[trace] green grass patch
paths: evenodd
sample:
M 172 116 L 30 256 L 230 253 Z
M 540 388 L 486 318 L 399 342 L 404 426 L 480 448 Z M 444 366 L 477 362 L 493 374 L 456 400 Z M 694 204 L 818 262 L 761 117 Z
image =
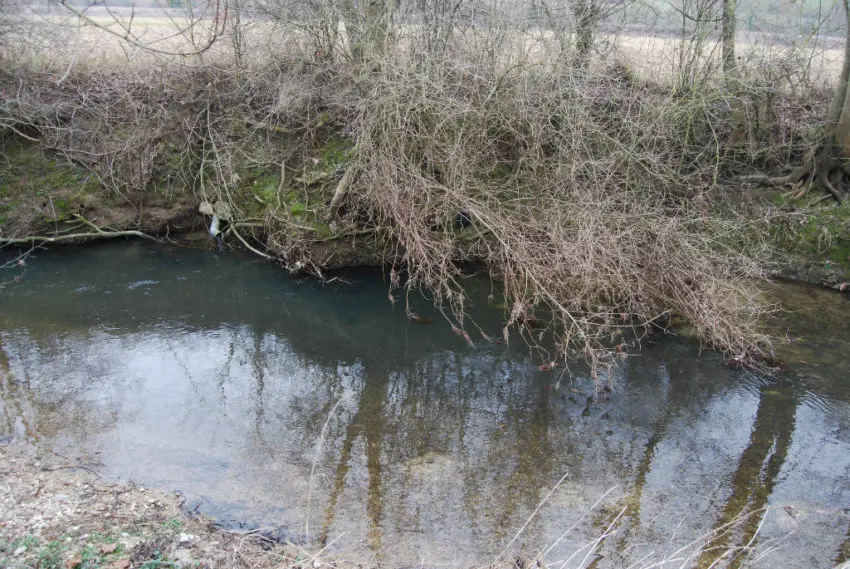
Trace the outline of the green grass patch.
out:
M 67 545 L 61 541 L 57 540 L 53 540 L 40 550 L 37 557 L 38 569 L 64 569 L 64 556 L 67 549 Z
M 42 541 L 32 535 L 10 541 L 0 539 L 0 567 L 14 566 L 27 567 L 34 569 L 100 569 L 106 567 L 125 553 L 123 546 L 119 544 L 117 536 L 95 532 L 81 542 L 64 535 L 49 541 Z M 170 520 L 162 525 L 171 529 L 180 529 L 180 520 Z M 173 528 L 172 522 L 176 522 L 177 526 Z

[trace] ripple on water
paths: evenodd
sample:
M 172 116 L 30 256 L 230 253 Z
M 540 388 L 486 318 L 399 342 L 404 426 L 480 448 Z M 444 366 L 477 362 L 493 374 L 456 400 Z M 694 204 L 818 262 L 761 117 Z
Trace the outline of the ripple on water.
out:
M 160 281 L 156 280 L 142 280 L 130 283 L 127 287 L 128 290 L 133 290 L 145 286 L 149 286 L 159 284 Z
M 653 550 L 653 560 L 723 525 L 745 508 L 771 507 L 758 547 L 783 538 L 781 557 L 767 557 L 755 567 L 831 568 L 846 542 L 850 523 L 850 394 L 846 384 L 850 305 L 839 297 L 792 287 L 776 289 L 788 306 L 803 309 L 774 320 L 775 335 L 796 339 L 778 350 L 795 371 L 772 379 L 723 367 L 721 359 L 682 341 L 662 339 L 629 358 L 615 373 L 610 401 L 597 400 L 587 372 L 577 364 L 556 388 L 554 375 L 541 373 L 523 345 L 466 347 L 437 316 L 432 327 L 412 324 L 386 301 L 386 285 L 379 272 L 353 272 L 352 287 L 291 280 L 276 267 L 242 256 L 162 249 L 147 244 L 117 244 L 44 253 L 28 267 L 27 280 L 7 287 L 0 322 L 0 436 L 35 437 L 68 453 L 101 457 L 100 472 L 169 490 L 181 489 L 201 510 L 237 526 L 282 527 L 281 536 L 302 536 L 308 518 L 311 537 L 322 536 L 347 552 L 365 551 L 372 559 L 400 564 L 469 566 L 489 561 L 528 523 L 511 546 L 516 556 L 556 543 L 547 560 L 566 559 L 611 527 L 617 531 L 599 544 L 597 569 L 624 567 Z M 501 312 L 487 308 L 488 285 L 469 303 L 476 323 L 489 333 L 501 330 Z M 744 519 L 722 546 L 738 548 L 758 526 L 759 517 Z M 417 314 L 433 316 L 428 301 L 412 298 Z M 537 506 L 566 472 L 563 482 L 534 516 Z

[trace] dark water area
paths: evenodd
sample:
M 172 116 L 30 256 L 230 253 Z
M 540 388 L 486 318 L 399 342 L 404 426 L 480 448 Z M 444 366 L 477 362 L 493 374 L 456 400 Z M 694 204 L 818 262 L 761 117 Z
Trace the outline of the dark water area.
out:
M 0 435 L 38 442 L 91 466 L 105 476 L 186 495 L 187 505 L 232 527 L 266 527 L 288 538 L 320 544 L 347 557 L 398 566 L 469 566 L 489 563 L 501 554 L 530 557 L 544 552 L 548 567 L 644 567 L 669 557 L 679 560 L 658 567 L 707 566 L 708 556 L 693 555 L 696 541 L 748 510 L 763 513 L 744 518 L 714 543 L 720 550 L 751 545 L 748 567 L 831 568 L 847 559 L 850 538 L 850 301 L 832 292 L 779 284 L 769 291 L 789 309 L 770 322 L 774 334 L 790 339 L 778 351 L 794 370 L 770 379 L 726 367 L 720 358 L 685 340 L 661 336 L 614 371 L 612 395 L 598 399 L 586 369 L 575 364 L 571 377 L 540 372 L 524 344 L 467 346 L 422 298 L 415 311 L 434 318 L 432 326 L 407 322 L 403 307 L 387 302 L 388 287 L 379 271 L 352 271 L 331 285 L 291 276 L 276 266 L 236 253 L 218 254 L 127 242 L 37 253 L 20 272 L 22 278 L 0 290 Z M 502 314 L 487 302 L 489 287 L 485 279 L 469 279 L 473 317 L 489 335 L 499 336 Z

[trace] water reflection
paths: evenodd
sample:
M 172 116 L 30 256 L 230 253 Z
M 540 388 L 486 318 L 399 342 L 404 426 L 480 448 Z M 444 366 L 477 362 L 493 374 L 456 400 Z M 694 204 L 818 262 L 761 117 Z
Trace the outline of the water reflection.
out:
M 838 549 L 834 562 L 833 562 L 835 566 L 839 566 L 843 563 L 850 561 L 850 527 L 848 527 L 846 538 L 841 544 Z
M 795 427 L 797 403 L 797 391 L 786 385 L 763 385 L 760 391 L 757 411 L 749 443 L 740 456 L 737 468 L 732 477 L 732 492 L 728 498 L 714 528 L 716 532 L 743 513 L 759 511 L 766 505 L 786 459 Z M 737 545 L 742 546 L 753 543 L 761 518 L 754 515 L 749 517 L 741 530 Z M 699 559 L 699 566 L 706 567 L 712 564 L 716 555 L 710 548 Z M 731 534 L 727 533 L 712 543 L 713 548 L 724 549 L 728 547 Z M 729 566 L 737 568 L 746 556 L 742 554 L 734 556 Z
M 816 349 L 804 341 L 792 345 L 798 373 L 772 383 L 734 372 L 684 342 L 663 341 L 630 358 L 616 373 L 611 401 L 595 401 L 592 384 L 581 370 L 555 390 L 553 377 L 539 372 L 521 348 L 483 345 L 470 349 L 445 326 L 410 324 L 386 303 L 386 287 L 375 273 L 352 273 L 353 286 L 329 286 L 285 278 L 277 268 L 245 258 L 122 244 L 45 254 L 31 263 L 23 281 L 3 292 L 0 314 L 0 433 L 46 442 L 64 453 L 82 455 L 107 475 L 185 492 L 190 502 L 227 523 L 274 526 L 293 539 L 309 536 L 357 558 L 401 564 L 485 564 L 511 542 L 510 555 L 532 556 L 555 543 L 546 556 L 553 568 L 579 549 L 569 568 L 586 556 L 584 547 L 608 528 L 615 530 L 585 562 L 599 568 L 627 566 L 649 553 L 657 560 L 747 510 L 772 508 L 756 540 L 757 517 L 724 537 L 724 548 L 784 538 L 781 559 L 785 567 L 831 567 L 846 556 L 850 518 L 850 402 L 841 380 L 846 360 L 831 355 L 846 348 L 818 337 Z M 499 315 L 487 306 L 485 290 L 477 300 L 476 322 L 498 332 Z M 530 516 L 557 481 L 567 475 L 536 516 Z M 606 500 L 592 513 L 589 507 L 607 491 Z M 777 566 L 769 555 L 755 566 Z M 707 556 L 693 560 L 706 567 Z

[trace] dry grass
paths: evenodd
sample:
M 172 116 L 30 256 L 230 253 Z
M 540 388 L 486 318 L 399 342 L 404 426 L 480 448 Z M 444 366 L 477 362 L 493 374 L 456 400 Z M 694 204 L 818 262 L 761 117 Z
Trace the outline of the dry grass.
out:
M 95 173 L 104 185 L 133 201 L 150 187 L 191 189 L 199 200 L 224 203 L 241 240 L 297 268 L 310 267 L 310 243 L 317 229 L 297 223 L 285 202 L 296 182 L 314 219 L 347 236 L 367 232 L 383 236 L 392 253 L 391 286 L 402 286 L 399 274 L 406 269 L 405 290 L 428 289 L 456 331 L 465 341 L 493 341 L 467 317 L 462 260 L 481 260 L 504 286 L 505 340 L 517 328 L 550 369 L 577 356 L 590 361 L 597 375 L 627 355 L 648 331 L 675 315 L 689 321 L 700 342 L 748 365 L 770 355 L 769 340 L 759 332 L 759 317 L 766 309 L 750 279 L 763 277 L 766 253 L 746 220 L 724 204 L 737 171 L 753 167 L 775 167 L 801 154 L 811 142 L 803 117 L 818 117 L 811 103 L 838 59 L 834 49 L 814 54 L 787 47 L 741 46 L 743 92 L 729 93 L 717 76 L 713 42 L 702 42 L 698 49 L 671 38 L 601 36 L 590 68 L 576 68 L 563 51 L 573 36 L 513 26 L 463 27 L 449 18 L 440 29 L 408 24 L 388 32 L 386 49 L 363 62 L 352 61 L 344 28 L 332 20 L 325 56 L 316 56 L 315 30 L 281 22 L 242 20 L 237 50 L 231 26 L 217 20 L 92 20 L 73 28 L 67 20 L 44 20 L 31 25 L 68 34 L 70 48 L 60 49 L 47 38 L 5 51 L 3 84 L 7 94 L 0 123 L 39 140 Z M 348 145 L 344 161 L 326 172 L 322 185 L 300 181 L 329 137 Z M 241 184 L 247 170 L 280 173 L 276 193 L 260 212 Z M 738 97 L 752 115 L 745 146 L 731 140 L 731 108 Z M 686 46 L 690 60 L 687 78 L 681 63 Z M 132 30 L 130 43 L 114 34 Z M 472 221 L 469 229 L 455 227 L 457 221 Z
M 233 64 L 234 58 L 234 28 L 216 19 L 210 8 L 191 17 L 179 10 L 131 17 L 126 11 L 110 15 L 100 12 L 83 21 L 71 13 L 25 16 L 14 26 L 18 31 L 10 42 L 18 62 L 26 61 L 44 69 L 63 69 L 71 63 L 90 69 L 156 66 L 164 62 L 194 66 Z M 843 54 L 840 38 L 789 43 L 789 38 L 751 32 L 739 34 L 737 50 L 743 64 L 758 73 L 767 65 L 780 66 L 789 75 L 806 73 L 805 81 L 832 84 L 839 75 Z M 684 52 L 690 50 L 689 39 L 654 34 L 649 29 L 643 34 L 598 34 L 597 51 L 618 61 L 640 79 L 662 84 L 673 84 L 680 69 Z M 240 23 L 239 39 L 242 43 L 243 64 L 262 65 L 278 58 L 312 54 L 318 47 L 314 32 L 301 26 L 266 18 L 244 18 Z M 564 40 L 562 33 L 543 28 L 512 29 L 500 30 L 503 55 L 530 65 L 549 65 L 558 55 Z M 453 33 L 465 52 L 485 51 L 492 38 L 490 34 L 458 27 Z M 395 30 L 396 41 L 402 50 L 418 50 L 417 42 L 423 35 L 422 25 L 405 24 Z M 715 65 L 720 51 L 717 41 L 709 39 L 702 42 L 700 60 L 702 66 Z M 338 50 L 348 49 L 345 23 L 337 22 L 335 41 Z M 197 53 L 216 33 L 218 38 L 210 49 Z M 785 76 L 778 80 L 799 82 L 800 78 Z M 568 32 L 567 44 L 573 40 Z

